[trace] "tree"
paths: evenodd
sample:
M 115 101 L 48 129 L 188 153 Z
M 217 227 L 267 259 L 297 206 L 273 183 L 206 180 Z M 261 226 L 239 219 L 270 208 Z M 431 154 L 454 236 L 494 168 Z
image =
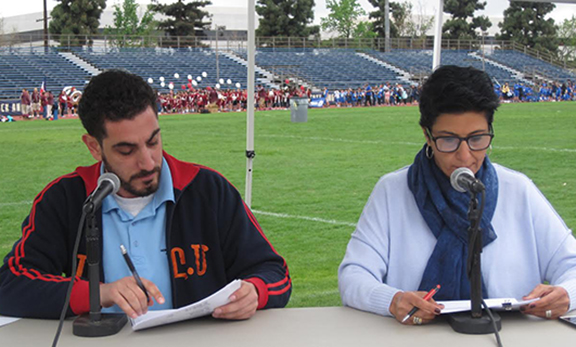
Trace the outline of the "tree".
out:
M 511 40 L 535 49 L 544 49 L 552 52 L 556 52 L 558 48 L 558 41 L 556 38 L 556 29 L 553 19 L 544 20 L 544 17 L 554 9 L 555 5 L 551 3 L 511 2 L 509 7 L 504 12 L 504 21 L 498 25 L 501 29 L 500 34 L 495 36 L 497 40 Z
M 418 16 L 414 16 L 413 11 L 413 4 L 405 0 L 403 3 L 389 2 L 390 13 L 392 17 L 390 21 L 390 37 L 420 37 L 426 35 L 426 32 L 432 27 L 434 18 L 425 16 L 422 5 L 419 3 L 420 12 Z M 373 23 L 374 29 L 378 37 L 385 38 L 385 0 L 368 0 L 377 10 L 369 14 L 370 19 L 374 19 Z
M 476 28 L 480 28 L 482 31 L 486 31 L 492 24 L 487 16 L 474 17 L 474 12 L 477 10 L 482 10 L 485 8 L 486 2 L 481 2 L 478 0 L 446 0 L 444 4 L 444 12 L 452 15 L 452 18 L 446 21 L 443 26 L 443 35 L 445 38 L 456 39 L 473 39 L 477 38 Z
M 255 33 L 259 36 L 270 37 L 307 37 L 311 35 L 315 35 L 319 33 L 319 26 L 308 26 L 313 22 L 314 16 L 313 8 L 315 4 L 314 0 L 258 0 L 256 7 L 257 14 L 261 17 L 259 21 L 259 26 Z
M 370 4 L 376 8 L 377 10 L 369 13 L 369 18 L 373 20 L 373 28 L 378 37 L 384 38 L 386 37 L 385 28 L 385 6 L 386 0 L 369 0 Z M 389 12 L 392 17 L 389 24 L 390 26 L 390 37 L 397 37 L 401 36 L 400 31 L 395 22 L 402 22 L 402 20 L 405 16 L 405 10 L 404 6 L 411 6 L 411 4 L 407 2 L 401 4 L 394 2 L 389 2 Z
M 412 4 L 407 1 L 400 3 L 390 1 L 388 5 L 391 17 L 390 22 L 390 37 L 399 37 L 404 35 L 403 31 L 408 13 L 412 8 Z M 373 22 L 374 30 L 378 37 L 386 37 L 386 0 L 369 0 L 370 4 L 376 8 L 376 11 L 370 13 L 369 18 L 374 20 Z
M 326 7 L 330 12 L 327 17 L 321 19 L 321 27 L 325 30 L 332 30 L 337 32 L 341 37 L 350 38 L 358 26 L 358 18 L 367 14 L 356 0 L 327 0 Z
M 209 13 L 200 9 L 213 3 L 208 0 L 198 0 L 185 3 L 181 0 L 171 4 L 159 4 L 157 0 L 153 0 L 153 4 L 149 6 L 152 11 L 165 15 L 168 19 L 158 22 L 158 29 L 166 32 L 170 37 L 183 36 L 203 36 L 203 30 L 210 28 L 212 22 L 203 20 L 210 17 Z
M 557 37 L 559 38 L 560 42 L 559 56 L 561 57 L 563 61 L 570 61 L 572 62 L 576 60 L 576 18 L 574 15 L 569 19 L 565 19 L 562 23 L 557 29 Z
M 153 14 L 149 7 L 139 19 L 137 11 L 138 12 L 139 5 L 133 0 L 124 0 L 124 1 L 121 7 L 118 3 L 114 5 L 114 27 L 107 26 L 104 32 L 108 35 L 115 35 L 116 37 L 112 39 L 112 44 L 121 47 L 128 47 L 139 46 L 146 42 L 141 42 L 141 37 L 147 37 L 153 32 L 155 25 Z
M 354 38 L 367 39 L 372 39 L 377 37 L 377 33 L 375 32 L 373 27 L 373 23 L 369 22 L 359 22 L 354 29 L 352 35 Z
M 82 46 L 87 44 L 91 46 L 93 42 L 92 35 L 97 34 L 99 25 L 99 21 L 101 14 L 106 7 L 106 0 L 56 0 L 61 3 L 56 5 L 51 13 L 51 20 L 49 26 L 49 30 L 51 34 L 56 35 L 55 39 L 61 43 L 61 45 Z
M 413 19 L 408 22 L 408 35 L 413 38 L 420 38 L 425 37 L 428 31 L 433 27 L 434 23 L 434 16 L 429 16 L 425 14 L 424 4 L 419 0 L 418 0 L 417 5 L 417 9 L 418 13 L 414 16 L 413 12 L 410 17 Z

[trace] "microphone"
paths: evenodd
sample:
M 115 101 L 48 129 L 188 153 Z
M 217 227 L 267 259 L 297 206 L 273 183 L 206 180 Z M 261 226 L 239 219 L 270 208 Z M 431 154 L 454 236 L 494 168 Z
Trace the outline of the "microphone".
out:
M 100 205 L 105 197 L 111 194 L 115 194 L 120 188 L 120 181 L 117 175 L 113 173 L 108 172 L 101 175 L 98 180 L 98 186 L 90 196 L 87 201 L 92 203 L 92 207 L 95 211 Z
M 480 180 L 476 179 L 473 172 L 469 169 L 465 167 L 460 167 L 453 171 L 450 177 L 450 181 L 453 188 L 457 191 L 461 192 L 465 192 L 478 193 L 485 190 L 485 186 Z
M 105 197 L 118 191 L 120 187 L 120 181 L 117 175 L 110 173 L 103 173 L 98 180 L 98 186 L 85 202 L 83 208 L 83 216 L 85 216 L 84 232 L 86 240 L 86 264 L 88 271 L 90 312 L 79 316 L 73 323 L 73 332 L 75 336 L 90 337 L 96 337 L 112 335 L 120 331 L 127 321 L 126 314 L 101 314 L 100 289 L 100 267 L 102 250 L 100 245 L 101 231 L 96 220 L 95 212 L 101 205 Z

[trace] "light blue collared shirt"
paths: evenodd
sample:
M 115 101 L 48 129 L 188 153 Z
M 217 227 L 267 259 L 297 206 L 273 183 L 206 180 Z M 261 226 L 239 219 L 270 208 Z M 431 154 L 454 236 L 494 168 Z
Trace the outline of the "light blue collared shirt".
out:
M 102 205 L 103 243 L 103 255 L 102 259 L 105 279 L 107 284 L 132 275 L 124 259 L 120 249 L 121 244 L 125 246 L 140 277 L 152 281 L 159 289 L 166 301 L 161 305 L 156 302 L 150 309 L 155 310 L 173 308 L 172 303 L 170 274 L 166 246 L 166 206 L 169 201 L 175 202 L 171 173 L 166 161 L 163 157 L 159 186 L 152 201 L 141 210 L 135 217 L 120 208 L 114 197 L 110 195 L 105 198 Z M 103 308 L 102 312 L 122 312 L 119 306 L 115 305 L 109 308 Z M 103 172 L 103 165 L 100 171 Z

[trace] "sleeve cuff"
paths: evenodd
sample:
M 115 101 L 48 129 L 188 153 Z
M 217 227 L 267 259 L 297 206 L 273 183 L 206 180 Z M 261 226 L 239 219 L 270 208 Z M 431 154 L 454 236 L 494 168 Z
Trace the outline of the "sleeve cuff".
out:
M 71 294 L 70 303 L 70 308 L 75 315 L 79 315 L 90 311 L 89 290 L 89 282 L 84 280 L 79 280 L 74 283 Z
M 559 286 L 564 288 L 567 292 L 569 297 L 570 303 L 569 309 L 568 312 L 575 310 L 576 310 L 576 280 L 570 280 L 560 284 L 559 285 Z
M 393 299 L 396 294 L 401 291 L 401 290 L 386 286 L 376 286 L 372 291 L 369 296 L 368 306 L 370 311 L 386 316 L 394 317 L 390 311 L 390 307 Z
M 262 279 L 256 277 L 252 277 L 252 278 L 245 279 L 245 281 L 253 284 L 256 288 L 258 295 L 258 305 L 257 309 L 263 309 L 266 305 L 268 301 L 268 291 L 267 287 L 265 283 Z

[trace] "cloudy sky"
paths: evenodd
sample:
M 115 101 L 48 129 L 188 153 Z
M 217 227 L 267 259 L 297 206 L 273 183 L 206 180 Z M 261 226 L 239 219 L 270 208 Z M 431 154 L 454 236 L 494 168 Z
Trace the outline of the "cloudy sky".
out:
M 43 0 L 22 0 L 12 1 L 4 0 L 0 10 L 0 17 L 8 17 L 18 15 L 43 11 Z M 504 10 L 508 7 L 509 0 L 488 0 L 486 8 L 482 13 L 489 16 L 501 17 Z M 556 4 L 556 8 L 551 16 L 558 22 L 576 15 L 576 4 Z M 420 14 L 419 8 L 422 8 L 424 13 L 429 14 L 434 14 L 438 6 L 439 0 L 407 0 L 414 4 L 414 13 Z M 246 8 L 249 0 L 212 0 L 213 6 L 241 7 Z M 316 0 L 315 15 L 315 22 L 319 22 L 320 18 L 326 16 L 328 12 L 325 7 L 326 0 Z M 369 4 L 368 0 L 359 0 L 359 2 L 368 12 L 374 8 Z M 47 5 L 49 11 L 58 3 L 54 0 L 47 0 Z M 107 0 L 108 8 L 122 0 Z M 138 3 L 147 4 L 151 2 L 148 0 L 137 0 Z M 166 3 L 175 2 L 175 0 L 160 0 L 161 3 Z

